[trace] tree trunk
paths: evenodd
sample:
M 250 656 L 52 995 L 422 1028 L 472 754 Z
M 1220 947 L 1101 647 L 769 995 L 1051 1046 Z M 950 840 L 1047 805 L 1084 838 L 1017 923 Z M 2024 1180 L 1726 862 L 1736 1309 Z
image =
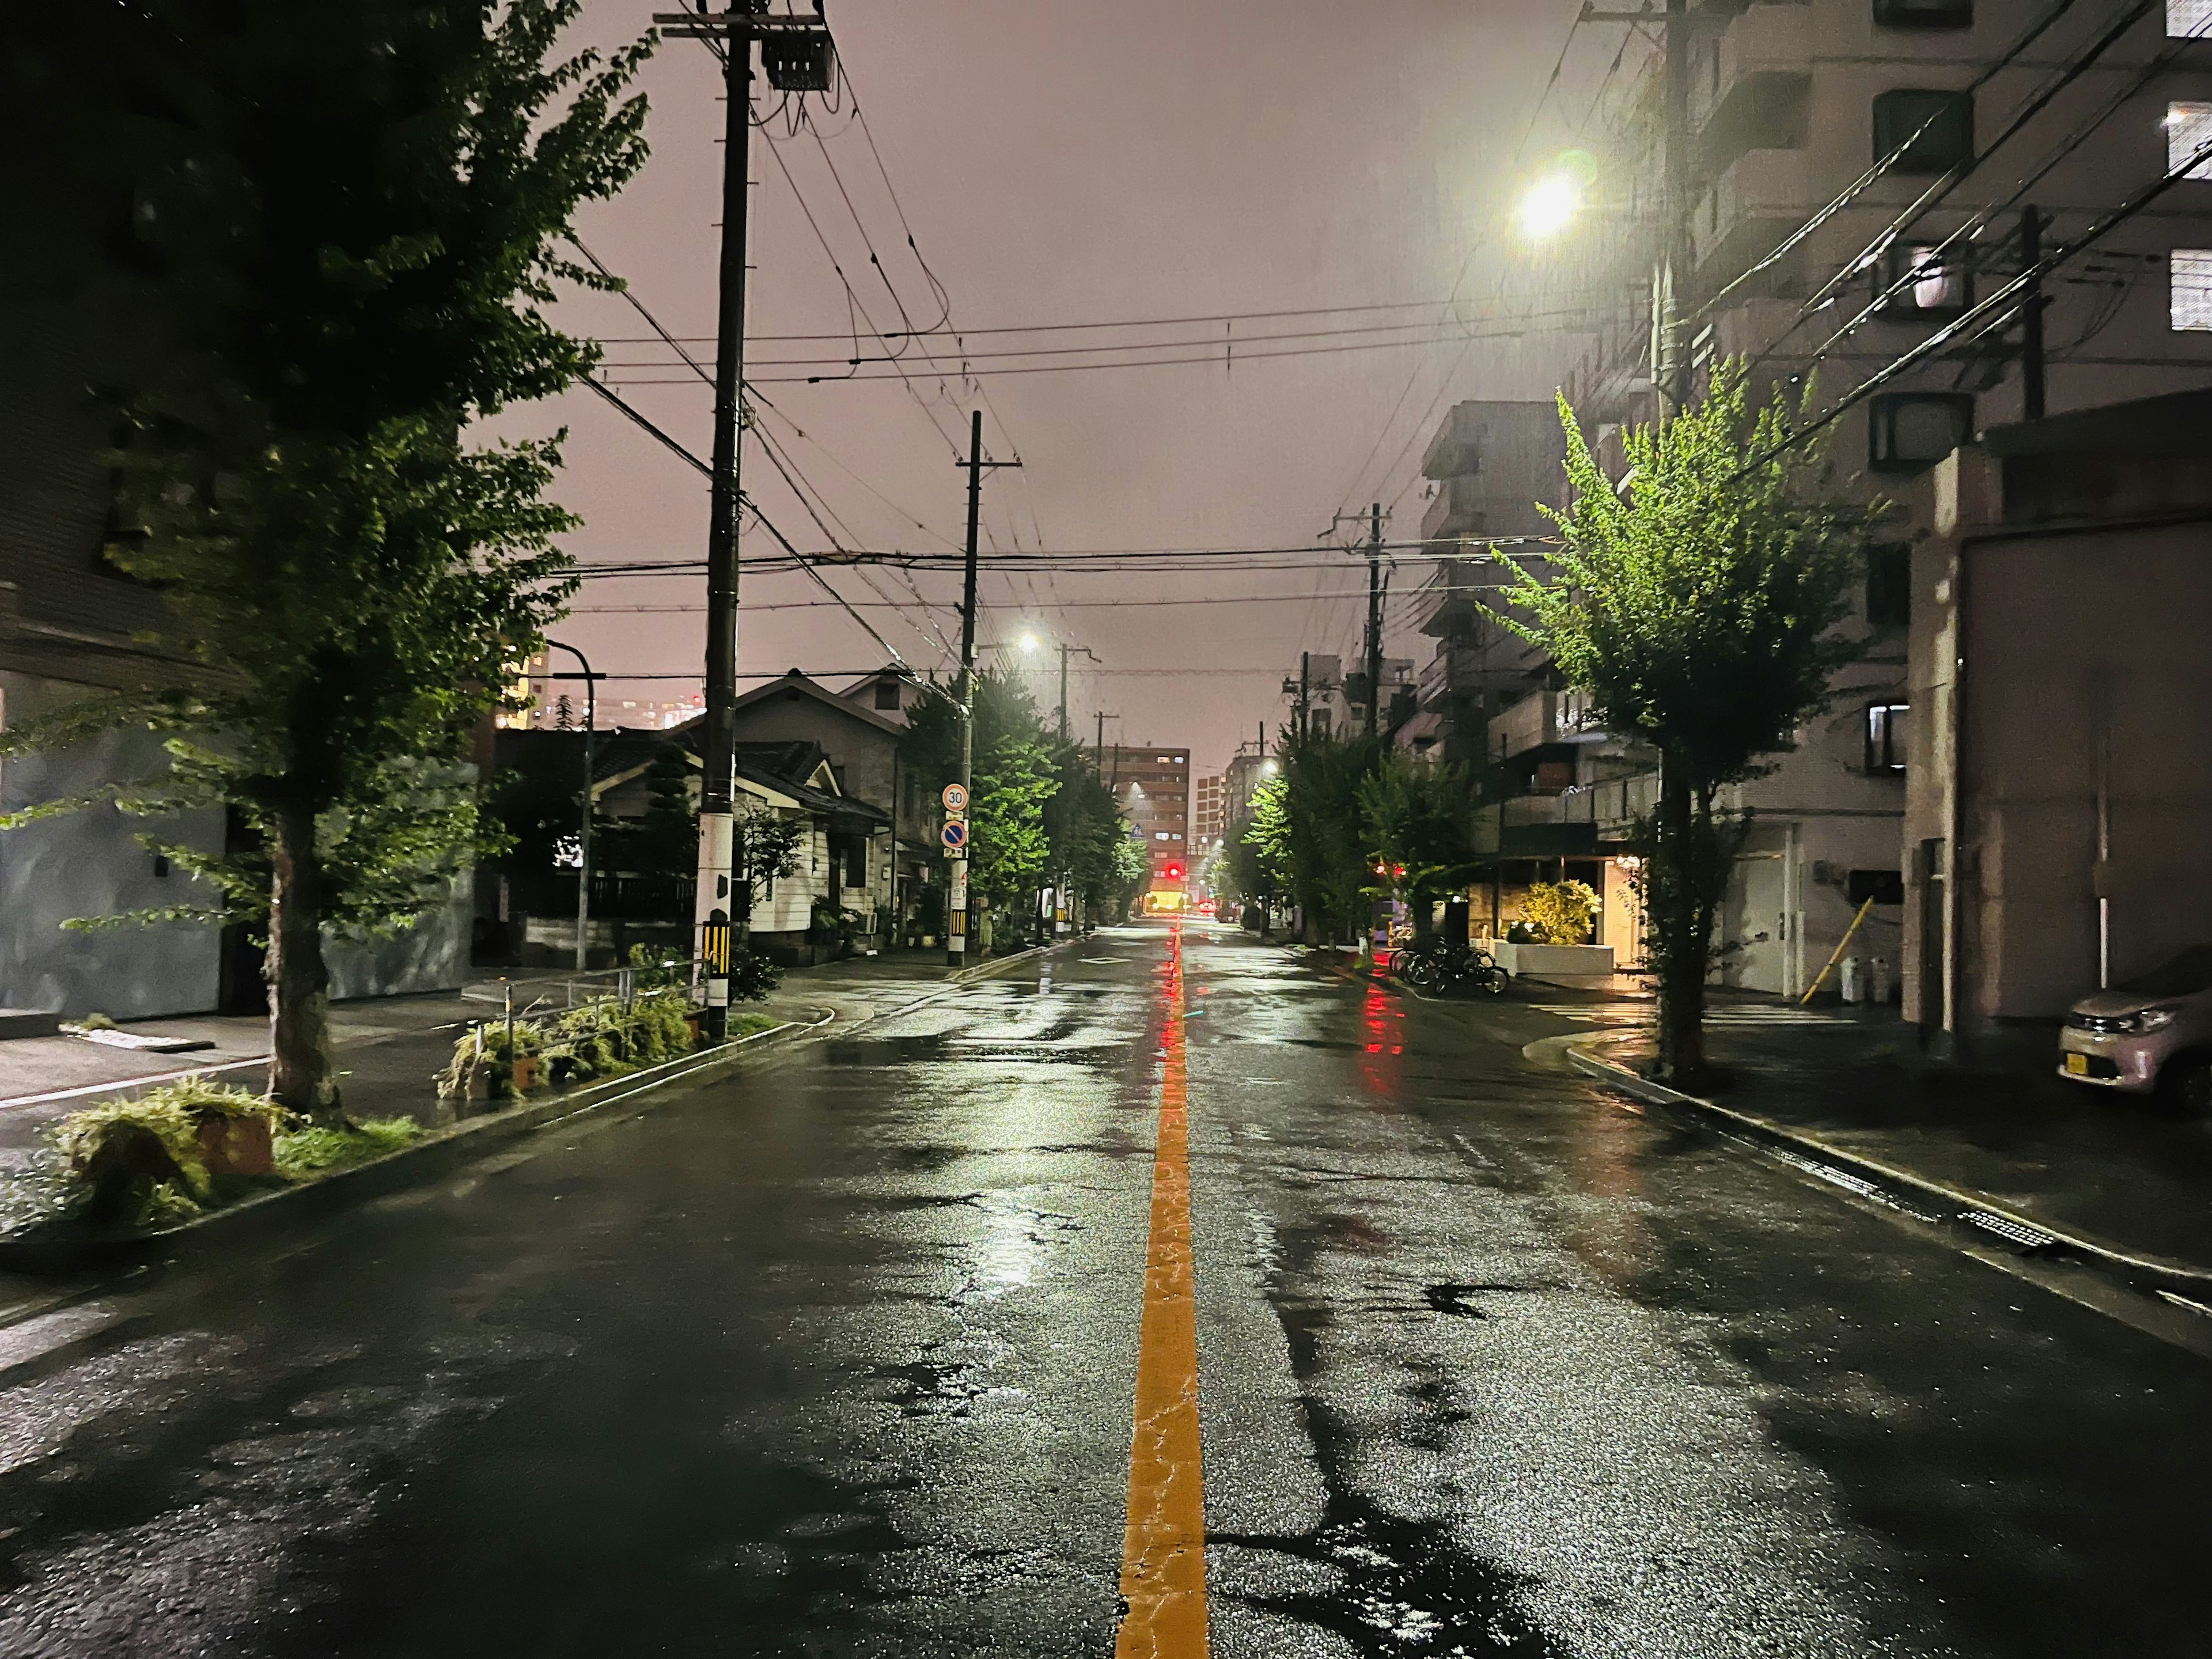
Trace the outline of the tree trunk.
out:
M 327 1127 L 342 1123 L 337 1076 L 331 1048 L 329 975 L 322 949 L 321 929 L 325 901 L 325 876 L 315 842 L 314 814 L 302 807 L 280 812 L 270 843 L 274 875 L 269 946 L 264 970 L 270 991 L 271 1053 L 269 1092 L 281 1104 Z
M 1701 1083 L 1706 1066 L 1702 1022 L 1711 944 L 1710 907 L 1701 902 L 1705 850 L 1697 844 L 1699 830 L 1686 766 L 1671 756 L 1662 765 L 1661 796 L 1650 887 L 1658 981 L 1658 1077 L 1676 1087 L 1692 1088 Z

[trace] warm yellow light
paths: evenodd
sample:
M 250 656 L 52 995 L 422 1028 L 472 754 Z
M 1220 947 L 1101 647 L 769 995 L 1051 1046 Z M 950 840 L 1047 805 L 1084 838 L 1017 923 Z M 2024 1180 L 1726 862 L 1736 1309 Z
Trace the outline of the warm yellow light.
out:
M 1558 234 L 1570 223 L 1583 205 L 1583 186 L 1577 179 L 1564 173 L 1553 174 L 1536 183 L 1524 194 L 1516 215 L 1522 234 L 1532 240 L 1542 240 Z

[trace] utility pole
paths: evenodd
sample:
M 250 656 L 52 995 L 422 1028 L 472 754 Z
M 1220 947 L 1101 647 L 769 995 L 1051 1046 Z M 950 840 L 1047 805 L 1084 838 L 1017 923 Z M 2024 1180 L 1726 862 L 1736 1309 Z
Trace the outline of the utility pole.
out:
M 1102 660 L 1086 647 L 1061 644 L 1057 647 L 1060 662 L 1058 736 L 1064 745 L 1070 740 L 1070 726 L 1068 708 L 1069 660 L 1073 654 L 1082 654 L 1096 664 Z
M 1096 711 L 1097 725 L 1097 733 L 1094 749 L 1094 772 L 1097 781 L 1104 782 L 1103 737 L 1103 721 L 1108 716 L 1104 711 Z
M 2024 418 L 2032 422 L 2045 418 L 2046 411 L 2044 313 L 2045 300 L 2040 276 L 2032 276 L 2023 294 L 2021 313 L 2023 332 L 2021 374 Z M 2020 228 L 2020 255 L 2024 272 L 2034 273 L 2042 258 L 2042 234 L 2046 222 L 2034 205 L 2021 208 Z
M 1686 0 L 1667 0 L 1664 55 L 1662 240 L 1660 268 L 1655 284 L 1655 380 L 1662 398 L 1662 417 L 1680 412 L 1688 401 L 1692 368 L 1685 332 L 1692 256 L 1690 243 L 1691 196 L 1687 55 L 1690 26 Z
M 1301 742 L 1310 737 L 1310 651 L 1302 651 L 1297 705 L 1297 731 Z
M 1368 695 L 1364 734 L 1370 739 L 1377 735 L 1379 707 L 1382 696 L 1382 634 L 1381 587 L 1382 510 L 1379 501 L 1373 504 L 1370 510 L 1370 535 L 1367 553 L 1369 568 L 1367 660 L 1368 664 Z
M 827 90 L 831 75 L 830 38 L 821 15 L 760 15 L 747 0 L 735 0 L 725 11 L 657 14 L 653 21 L 666 34 L 720 42 L 726 101 L 708 566 L 707 623 L 698 864 L 695 902 L 695 975 L 704 989 L 703 1035 L 711 1042 L 726 1037 L 732 930 L 750 924 L 750 893 L 732 895 L 735 830 L 733 791 L 743 370 L 753 47 L 757 38 L 770 44 L 768 64 L 770 83 L 786 91 Z
M 961 723 L 960 799 L 958 812 L 963 824 L 972 804 L 974 719 L 974 674 L 981 472 L 988 467 L 1020 466 L 1020 461 L 988 462 L 982 455 L 982 410 L 972 411 L 970 453 L 964 465 L 969 474 L 966 545 L 963 573 L 960 688 Z M 957 969 L 965 963 L 968 927 L 968 869 L 969 849 L 964 837 L 956 845 L 949 842 L 947 964 Z

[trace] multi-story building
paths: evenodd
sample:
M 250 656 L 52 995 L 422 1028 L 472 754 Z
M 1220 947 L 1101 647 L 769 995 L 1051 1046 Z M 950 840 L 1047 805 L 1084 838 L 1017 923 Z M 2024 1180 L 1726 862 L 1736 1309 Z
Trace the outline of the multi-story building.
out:
M 1541 668 L 1540 653 L 1500 623 L 1498 613 L 1513 579 L 1498 557 L 1530 568 L 1539 539 L 1553 530 L 1536 505 L 1559 500 L 1565 452 L 1564 431 L 1555 404 L 1467 401 L 1452 408 L 1424 453 L 1422 472 L 1435 489 L 1421 529 L 1432 552 L 1465 550 L 1468 557 L 1439 559 L 1413 599 L 1412 624 L 1437 644 L 1415 684 L 1418 712 L 1396 729 L 1395 741 L 1402 748 L 1478 769 L 1488 757 L 1483 739 L 1492 718 L 1529 689 Z
M 1193 862 L 1189 752 L 1186 747 L 1171 744 L 1127 744 L 1107 746 L 1099 757 L 1103 776 L 1130 823 L 1133 836 L 1146 846 L 1152 860 L 1152 891 L 1162 895 L 1183 893 Z
M 1358 737 L 1365 731 L 1369 696 L 1364 659 L 1355 661 L 1348 671 L 1340 654 L 1302 653 L 1298 666 L 1284 678 L 1283 695 L 1289 706 L 1289 726 L 1292 732 L 1320 738 Z M 1382 662 L 1382 702 L 1378 715 L 1378 730 L 1384 735 L 1413 715 L 1414 664 L 1411 659 L 1385 656 Z
M 1193 830 L 1194 853 L 1200 857 L 1220 842 L 1225 831 L 1224 803 L 1224 779 L 1219 775 L 1198 777 L 1193 789 Z
M 2045 278 L 2033 331 L 2018 307 L 1939 341 L 1980 300 L 2026 270 L 2033 252 L 2068 244 L 2212 137 L 2212 41 L 2174 38 L 2212 31 L 2212 9 L 2190 0 L 2140 14 L 2099 49 L 2111 16 L 2056 13 L 2029 0 L 1809 0 L 1748 5 L 1688 38 L 1694 184 L 1693 267 L 1680 285 L 1692 367 L 1700 375 L 1719 356 L 1749 358 L 1761 386 L 1813 386 L 1821 411 L 1917 347 L 1936 348 L 1850 404 L 1828 425 L 1838 489 L 1894 503 L 1889 543 L 1875 550 L 1852 619 L 1867 653 L 1838 677 L 1831 710 L 1802 727 L 1767 774 L 1729 793 L 1754 818 L 1722 923 L 1723 975 L 1733 983 L 1794 994 L 1816 975 L 1870 898 L 1853 950 L 1896 969 L 1904 952 L 1903 836 L 1911 699 L 1905 678 L 1911 551 L 1933 520 L 1929 469 L 1987 424 L 2017 419 L 2039 396 L 2051 412 L 2203 385 L 2212 367 L 2212 183 L 2184 182 Z M 1632 747 L 1597 744 L 1567 756 L 1539 744 L 1527 779 L 1510 778 L 1495 829 L 1501 857 L 1534 832 L 1605 855 L 1652 782 Z M 1600 459 L 1619 471 L 1620 429 L 1655 413 L 1649 312 L 1595 334 L 1565 384 Z M 1629 215 L 1613 255 L 1622 295 L 1649 295 L 1655 216 Z M 1655 153 L 1647 134 L 1628 131 L 1613 148 L 1624 156 Z M 1632 199 L 1653 181 L 1627 179 L 1612 192 Z M 1656 121 L 1656 91 L 1630 107 Z

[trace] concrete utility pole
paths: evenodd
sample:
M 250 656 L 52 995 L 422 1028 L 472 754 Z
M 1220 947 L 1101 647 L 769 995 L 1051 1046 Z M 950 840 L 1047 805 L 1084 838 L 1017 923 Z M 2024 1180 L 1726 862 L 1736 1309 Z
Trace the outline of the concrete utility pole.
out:
M 704 989 L 703 1036 L 714 1042 L 726 1036 L 733 911 L 742 902 L 750 919 L 750 885 L 740 901 L 732 893 L 735 832 L 733 794 L 743 370 L 752 66 L 755 40 L 765 43 L 770 84 L 787 92 L 827 91 L 831 79 L 831 46 L 822 16 L 768 15 L 740 0 L 720 13 L 678 12 L 653 18 L 664 34 L 720 42 L 726 102 L 708 567 L 708 592 L 699 848 L 695 905 L 695 975 Z
M 970 453 L 964 464 L 969 474 L 966 545 L 963 574 L 960 689 L 961 724 L 960 799 L 958 815 L 965 830 L 966 814 L 972 807 L 974 715 L 974 672 L 981 474 L 986 468 L 1019 467 L 1020 461 L 987 462 L 982 454 L 982 410 L 972 411 Z M 965 963 L 968 927 L 968 869 L 969 848 L 964 836 L 956 844 L 948 842 L 948 928 L 946 942 L 948 966 L 957 968 Z
M 1692 259 L 1690 241 L 1691 196 L 1687 55 L 1690 27 L 1687 0 L 1667 0 L 1664 47 L 1664 73 L 1662 236 L 1660 268 L 1655 283 L 1655 380 L 1663 400 L 1663 416 L 1680 412 L 1688 400 L 1692 368 L 1685 331 Z
M 1368 694 L 1364 734 L 1371 739 L 1377 734 L 1379 706 L 1382 699 L 1382 630 L 1381 593 L 1382 507 L 1377 501 L 1370 508 L 1370 536 L 1367 551 L 1369 568 L 1367 659 L 1368 669 Z
M 1060 662 L 1058 736 L 1063 745 L 1070 740 L 1070 727 L 1068 707 L 1069 660 L 1073 654 L 1082 654 L 1096 664 L 1102 660 L 1087 647 L 1061 644 L 1057 647 Z
M 2044 313 L 2045 301 L 2040 276 L 2033 277 L 2022 295 L 2022 390 L 2024 418 L 2030 421 L 2044 419 L 2046 413 Z M 2042 233 L 2046 222 L 2034 205 L 2021 208 L 2020 228 L 2020 253 L 2024 271 L 2033 272 L 2042 259 Z

